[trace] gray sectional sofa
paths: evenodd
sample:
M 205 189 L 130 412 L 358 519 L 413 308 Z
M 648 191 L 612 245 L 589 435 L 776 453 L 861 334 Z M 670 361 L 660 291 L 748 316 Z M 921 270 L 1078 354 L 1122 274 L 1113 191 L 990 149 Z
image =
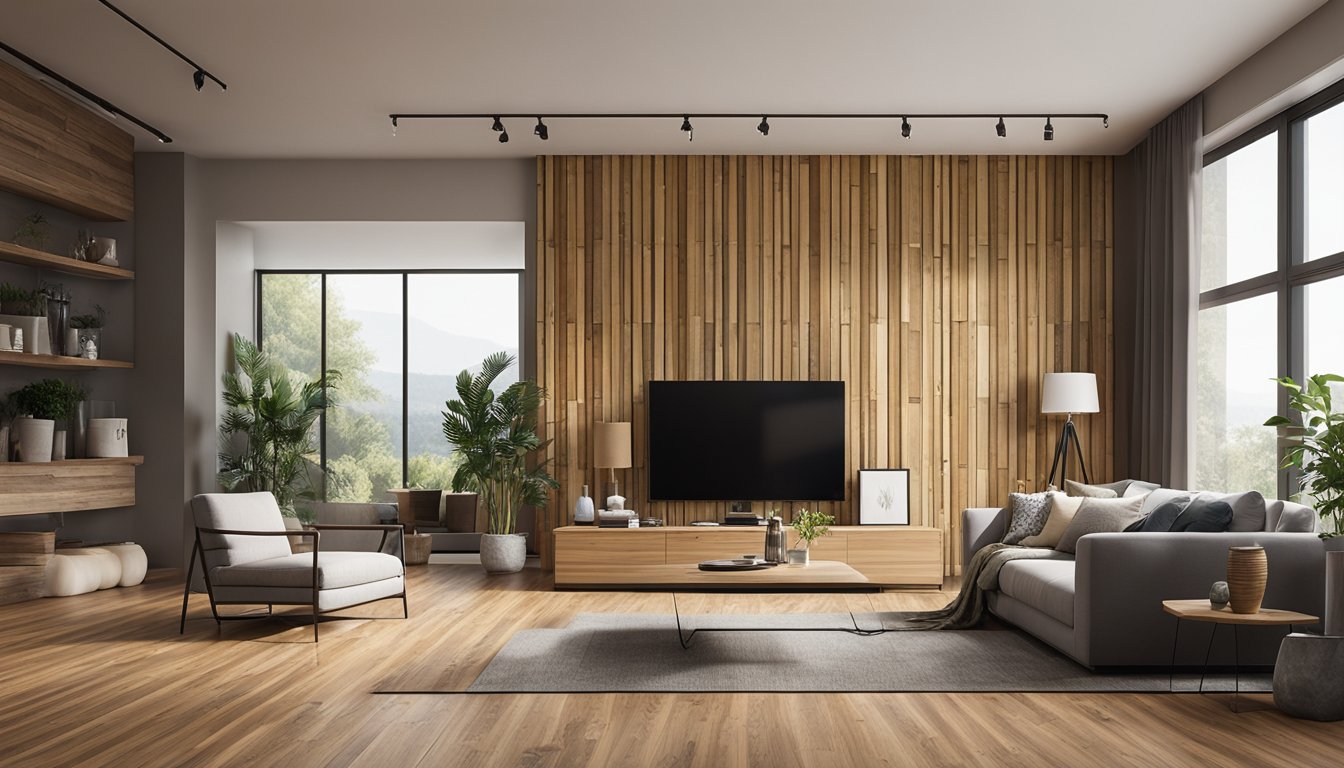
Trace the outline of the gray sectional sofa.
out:
M 1011 560 L 1000 571 L 999 589 L 986 596 L 990 611 L 1088 667 L 1166 666 L 1171 663 L 1176 620 L 1162 611 L 1162 600 L 1206 598 L 1213 582 L 1225 579 L 1228 547 L 1258 544 L 1266 549 L 1269 570 L 1264 606 L 1320 615 L 1324 601 L 1324 545 L 1314 532 L 1316 516 L 1308 507 L 1275 499 L 1266 503 L 1264 530 L 1217 533 L 1097 533 L 1081 537 L 1073 560 Z M 1002 540 L 1009 520 L 1008 509 L 973 508 L 964 510 L 962 521 L 963 567 L 982 546 Z M 1241 665 L 1273 665 L 1284 629 L 1247 627 L 1237 631 Z M 1183 623 L 1175 663 L 1185 665 L 1202 664 L 1214 625 Z M 1234 654 L 1232 631 L 1221 628 L 1210 658 L 1210 664 L 1233 664 Z M 1302 529 L 1308 526 L 1312 532 L 1282 532 L 1281 527 Z

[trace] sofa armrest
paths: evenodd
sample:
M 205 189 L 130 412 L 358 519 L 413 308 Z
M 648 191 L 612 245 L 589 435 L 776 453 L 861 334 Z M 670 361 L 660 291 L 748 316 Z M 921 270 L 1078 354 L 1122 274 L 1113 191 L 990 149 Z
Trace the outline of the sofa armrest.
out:
M 1232 546 L 1263 545 L 1269 564 L 1264 606 L 1320 615 L 1324 601 L 1324 548 L 1315 534 L 1262 532 L 1212 533 L 1095 533 L 1081 537 L 1076 551 L 1074 625 L 1077 655 L 1092 665 L 1133 664 L 1138 660 L 1171 657 L 1175 621 L 1161 610 L 1163 600 L 1207 598 L 1212 583 L 1226 579 L 1227 550 Z M 1245 635 L 1242 662 L 1269 654 L 1269 664 L 1281 635 L 1268 632 Z M 1192 663 L 1200 658 L 1203 648 L 1185 648 L 1185 640 L 1196 640 L 1195 633 L 1181 632 L 1182 650 L 1177 663 Z M 1230 648 L 1222 648 L 1227 658 L 1220 661 L 1217 647 L 1213 663 L 1232 663 Z M 1207 643 L 1207 628 L 1202 636 Z
M 989 544 L 1001 541 L 1006 533 L 1009 519 L 1009 510 L 1001 508 L 968 508 L 963 511 L 962 520 L 962 565 L 964 569 L 978 550 Z

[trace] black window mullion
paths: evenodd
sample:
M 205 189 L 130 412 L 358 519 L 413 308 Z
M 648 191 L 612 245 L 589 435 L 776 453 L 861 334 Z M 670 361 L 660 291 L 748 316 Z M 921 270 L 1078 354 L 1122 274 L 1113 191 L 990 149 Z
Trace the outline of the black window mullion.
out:
M 323 272 L 320 276 L 320 350 L 319 377 L 323 384 L 323 402 L 327 401 L 328 394 L 326 377 L 327 363 L 327 275 Z M 319 419 L 319 454 L 321 473 L 321 497 L 323 501 L 327 501 L 328 486 L 327 479 L 327 427 L 328 409 L 324 408 Z
M 402 374 L 402 465 L 403 487 L 409 488 L 409 405 L 408 382 L 409 378 L 408 305 L 408 273 L 402 272 L 402 355 L 403 359 Z

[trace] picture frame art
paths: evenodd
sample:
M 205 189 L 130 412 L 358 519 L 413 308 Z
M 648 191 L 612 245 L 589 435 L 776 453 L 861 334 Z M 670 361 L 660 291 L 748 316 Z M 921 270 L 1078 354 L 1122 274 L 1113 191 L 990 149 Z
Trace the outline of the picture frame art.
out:
M 910 525 L 909 508 L 909 470 L 905 468 L 859 469 L 859 524 L 864 525 Z

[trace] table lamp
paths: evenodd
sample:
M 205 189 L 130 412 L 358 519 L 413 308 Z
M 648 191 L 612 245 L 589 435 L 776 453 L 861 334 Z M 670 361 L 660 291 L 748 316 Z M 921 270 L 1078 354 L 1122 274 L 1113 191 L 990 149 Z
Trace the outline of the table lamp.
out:
M 1099 404 L 1095 374 L 1080 372 L 1046 373 L 1043 380 L 1041 414 L 1067 413 L 1056 448 L 1047 487 L 1053 484 L 1056 470 L 1060 469 L 1060 483 L 1058 487 L 1062 488 L 1067 478 L 1070 442 L 1074 446 L 1084 483 L 1090 483 L 1081 446 L 1072 417 L 1076 413 L 1099 413 Z
M 610 473 L 607 489 L 606 510 L 624 510 L 624 497 L 620 496 L 615 472 L 616 468 L 628 468 L 632 466 L 631 422 L 600 422 L 594 424 L 594 465 L 598 468 L 608 468 Z

